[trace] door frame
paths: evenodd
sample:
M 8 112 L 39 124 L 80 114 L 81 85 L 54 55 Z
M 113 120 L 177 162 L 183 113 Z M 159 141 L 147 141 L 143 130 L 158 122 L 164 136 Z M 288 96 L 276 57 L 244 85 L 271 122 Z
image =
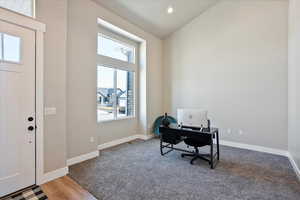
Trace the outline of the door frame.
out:
M 5 22 L 26 28 L 35 31 L 35 40 L 36 44 L 35 55 L 35 69 L 36 75 L 35 73 L 36 84 L 35 89 L 36 107 L 35 105 L 36 113 L 36 147 L 35 157 L 36 165 L 36 181 L 35 181 L 37 185 L 44 183 L 44 122 L 44 63 L 44 34 L 46 31 L 46 25 L 31 18 L 17 13 L 0 7 L 0 20 Z

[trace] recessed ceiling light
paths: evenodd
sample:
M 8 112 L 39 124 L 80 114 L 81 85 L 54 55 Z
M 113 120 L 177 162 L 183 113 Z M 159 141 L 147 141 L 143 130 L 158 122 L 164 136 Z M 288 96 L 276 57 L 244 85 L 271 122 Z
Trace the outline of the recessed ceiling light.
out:
M 170 5 L 167 9 L 167 13 L 170 14 L 172 14 L 174 12 L 174 8 L 171 6 Z

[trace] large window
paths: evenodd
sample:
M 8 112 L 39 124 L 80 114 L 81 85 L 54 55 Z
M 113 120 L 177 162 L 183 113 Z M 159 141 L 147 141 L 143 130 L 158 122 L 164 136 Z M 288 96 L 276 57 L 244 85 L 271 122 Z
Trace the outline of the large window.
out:
M 0 7 L 2 7 L 22 14 L 25 15 L 32 17 L 34 17 L 35 0 L 0 0 Z
M 101 33 L 98 34 L 98 47 L 97 52 L 98 58 L 97 65 L 97 117 L 99 122 L 135 117 L 135 109 L 136 105 L 135 92 L 135 77 L 137 68 L 136 63 L 136 47 L 134 42 L 115 34 L 108 33 L 104 31 L 107 34 Z

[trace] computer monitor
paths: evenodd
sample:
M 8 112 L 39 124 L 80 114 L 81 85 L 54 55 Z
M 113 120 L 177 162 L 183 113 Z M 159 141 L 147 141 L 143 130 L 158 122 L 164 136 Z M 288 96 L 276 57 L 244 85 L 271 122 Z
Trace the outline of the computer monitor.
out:
M 185 126 L 195 127 L 199 127 L 208 128 L 208 119 L 207 114 L 208 112 L 204 110 L 194 109 L 178 109 L 177 112 L 177 118 L 178 124 Z

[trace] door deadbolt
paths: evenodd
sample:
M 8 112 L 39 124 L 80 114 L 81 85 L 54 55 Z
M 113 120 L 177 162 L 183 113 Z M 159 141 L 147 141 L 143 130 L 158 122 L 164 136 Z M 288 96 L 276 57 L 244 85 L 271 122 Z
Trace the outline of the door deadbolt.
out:
M 29 126 L 28 129 L 28 131 L 33 131 L 34 129 L 34 127 L 33 126 Z

